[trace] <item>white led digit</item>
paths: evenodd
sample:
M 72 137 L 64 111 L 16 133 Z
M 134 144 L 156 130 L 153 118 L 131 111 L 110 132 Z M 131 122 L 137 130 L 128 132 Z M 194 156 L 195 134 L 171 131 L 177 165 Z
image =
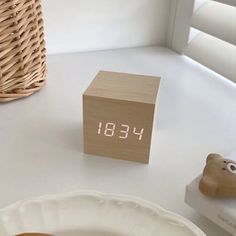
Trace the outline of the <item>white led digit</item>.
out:
M 140 132 L 137 132 L 136 126 L 135 128 L 134 126 L 133 132 L 134 134 L 139 136 L 139 140 L 142 140 L 143 132 L 144 134 L 144 129 L 142 128 Z
M 104 134 L 105 136 L 112 137 L 114 134 L 116 125 L 113 123 L 106 123 Z
M 101 134 L 102 122 L 99 123 L 98 134 Z
M 121 133 L 124 135 L 120 135 L 119 138 L 122 139 L 127 139 L 128 135 L 128 134 L 130 127 L 127 125 L 122 124 L 121 126 L 125 129 L 124 130 L 120 130 L 120 134 Z

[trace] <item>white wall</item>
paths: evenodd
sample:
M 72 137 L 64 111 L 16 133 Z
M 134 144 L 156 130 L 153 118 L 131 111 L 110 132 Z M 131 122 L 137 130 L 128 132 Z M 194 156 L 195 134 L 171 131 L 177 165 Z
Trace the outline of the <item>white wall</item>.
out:
M 46 39 L 48 54 L 57 53 L 106 49 L 127 47 L 131 47 L 147 45 L 165 45 L 166 41 L 168 26 L 168 22 L 170 11 L 170 0 L 42 0 L 44 15 Z

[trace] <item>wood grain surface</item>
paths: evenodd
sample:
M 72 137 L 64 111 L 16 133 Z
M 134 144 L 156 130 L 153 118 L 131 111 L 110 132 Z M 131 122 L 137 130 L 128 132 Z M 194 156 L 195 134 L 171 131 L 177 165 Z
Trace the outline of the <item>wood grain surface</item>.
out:
M 153 77 L 107 72 L 100 72 L 83 95 L 83 115 L 84 137 L 84 153 L 115 158 L 125 160 L 147 163 L 149 162 L 149 157 L 152 133 L 156 97 L 160 81 L 159 77 Z

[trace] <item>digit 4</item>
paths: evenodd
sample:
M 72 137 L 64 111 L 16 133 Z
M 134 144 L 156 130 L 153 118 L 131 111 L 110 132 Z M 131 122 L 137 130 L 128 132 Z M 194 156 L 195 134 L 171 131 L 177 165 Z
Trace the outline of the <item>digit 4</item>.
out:
M 134 126 L 133 132 L 134 134 L 139 136 L 139 140 L 142 140 L 142 137 L 144 132 L 144 128 L 142 128 L 140 132 L 137 132 L 136 126 L 135 128 Z

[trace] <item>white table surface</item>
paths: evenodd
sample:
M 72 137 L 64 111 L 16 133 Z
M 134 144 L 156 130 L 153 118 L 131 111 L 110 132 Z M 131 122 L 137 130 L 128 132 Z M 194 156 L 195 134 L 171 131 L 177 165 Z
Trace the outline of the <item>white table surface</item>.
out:
M 220 76 L 187 58 L 164 48 L 151 47 L 98 52 L 50 56 L 48 58 L 48 76 L 47 85 L 38 93 L 26 99 L 0 105 L 0 208 L 18 200 L 43 195 L 85 189 L 133 195 L 152 201 L 191 220 L 204 230 L 208 236 L 228 236 L 228 234 L 192 209 L 184 203 L 185 186 L 202 171 L 206 156 L 210 152 L 227 153 L 236 148 L 236 85 L 224 79 Z M 83 154 L 82 131 L 82 94 L 99 70 L 106 70 L 151 75 L 157 75 L 162 77 L 152 143 L 150 164 L 147 165 L 99 157 L 90 156 Z

